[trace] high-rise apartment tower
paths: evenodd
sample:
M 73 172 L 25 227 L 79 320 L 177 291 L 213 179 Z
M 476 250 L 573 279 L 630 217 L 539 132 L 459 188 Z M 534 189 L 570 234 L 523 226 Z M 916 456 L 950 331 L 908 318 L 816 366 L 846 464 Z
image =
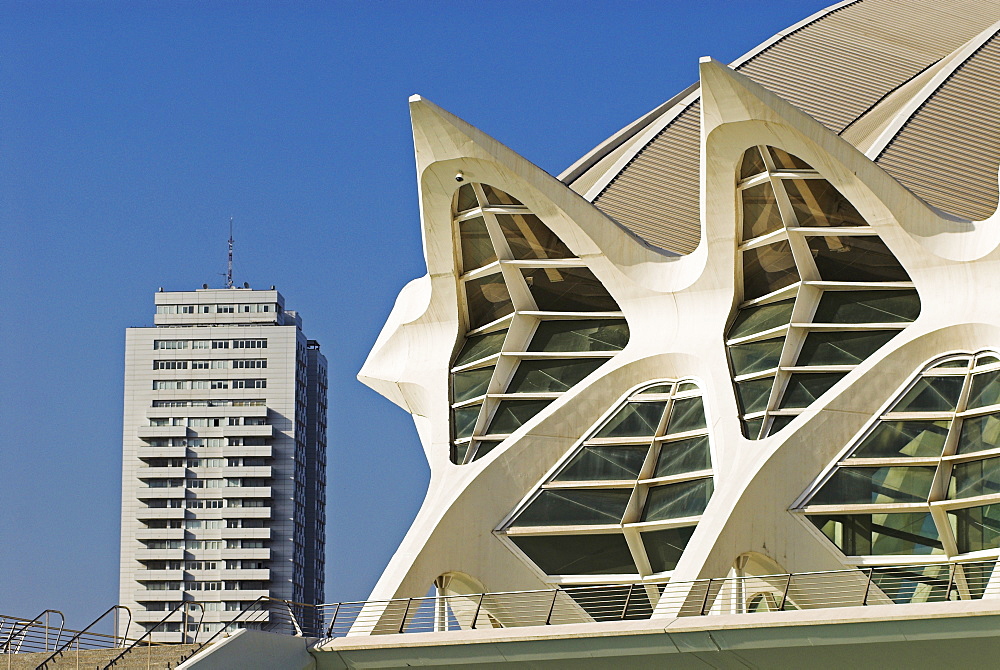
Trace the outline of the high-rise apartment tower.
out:
M 183 601 L 200 601 L 206 610 L 202 623 L 200 609 L 191 607 L 186 621 L 180 612 L 158 630 L 153 639 L 176 641 L 179 633 L 214 632 L 261 595 L 307 603 L 323 602 L 324 585 L 327 365 L 316 341 L 306 339 L 298 313 L 284 310 L 284 297 L 272 290 L 237 288 L 155 293 L 155 327 L 128 328 L 126 334 L 120 587 L 120 601 L 133 611 L 131 634 L 141 634 Z

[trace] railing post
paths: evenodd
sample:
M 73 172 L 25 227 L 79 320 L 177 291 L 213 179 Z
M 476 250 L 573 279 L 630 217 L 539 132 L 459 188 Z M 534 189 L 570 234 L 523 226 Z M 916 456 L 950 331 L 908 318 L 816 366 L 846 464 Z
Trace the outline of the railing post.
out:
M 471 629 L 474 630 L 476 629 L 476 624 L 482 605 L 485 593 L 480 594 L 480 598 L 477 605 L 473 618 L 472 617 Z
M 706 615 L 706 609 L 708 605 L 708 601 L 710 596 L 711 588 L 713 582 L 713 578 L 709 578 L 707 583 L 704 597 L 700 612 L 702 616 Z
M 868 577 L 863 599 L 862 605 L 866 607 L 872 581 L 874 568 L 869 568 L 868 573 Z
M 784 611 L 787 600 L 789 589 L 792 579 L 793 574 L 789 574 L 782 595 L 782 599 L 778 611 Z
M 549 611 L 545 621 L 545 625 L 550 625 L 552 616 L 558 595 L 560 589 L 556 588 L 558 589 L 554 589 L 552 601 L 550 605 Z
M 950 599 L 950 592 L 952 587 L 954 583 L 955 575 L 958 566 L 955 564 L 950 564 L 950 569 L 949 580 L 944 599 L 947 603 Z M 959 600 L 961 600 L 960 593 L 959 595 Z
M 635 585 L 634 583 L 629 585 L 629 589 L 622 610 L 620 619 L 625 620 Z
M 337 603 L 333 617 L 330 625 L 327 631 L 327 637 L 332 637 L 339 610 L 341 607 L 341 603 Z
M 409 610 L 413 599 L 408 597 L 406 607 L 403 614 L 398 632 L 403 634 Z

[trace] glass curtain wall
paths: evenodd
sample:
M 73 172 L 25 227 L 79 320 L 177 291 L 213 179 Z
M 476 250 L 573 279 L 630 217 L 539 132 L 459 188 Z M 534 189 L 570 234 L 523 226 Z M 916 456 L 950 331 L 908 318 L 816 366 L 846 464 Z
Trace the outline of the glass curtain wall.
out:
M 453 206 L 461 289 L 461 310 L 465 333 L 451 367 L 452 439 L 451 460 L 457 464 L 469 463 L 481 458 L 565 391 L 589 375 L 626 345 L 630 332 L 619 307 L 597 278 L 544 223 L 516 198 L 487 184 L 471 183 L 460 186 L 454 197 Z
M 742 279 L 738 306 L 726 337 L 729 359 L 741 411 L 745 437 L 756 440 L 776 433 L 857 365 L 891 339 L 919 314 L 919 299 L 908 274 L 848 200 L 803 160 L 774 147 L 759 146 L 748 149 L 741 160 L 738 187 L 741 215 L 738 274 Z

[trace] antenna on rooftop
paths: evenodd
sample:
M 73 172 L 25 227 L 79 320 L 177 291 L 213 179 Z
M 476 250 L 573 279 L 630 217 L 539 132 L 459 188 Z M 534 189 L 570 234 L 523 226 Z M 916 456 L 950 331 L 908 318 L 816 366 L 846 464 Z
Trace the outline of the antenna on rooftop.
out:
M 230 231 L 228 243 L 228 263 L 226 279 L 226 288 L 233 289 L 233 250 L 234 246 L 233 233 L 233 216 L 230 219 Z

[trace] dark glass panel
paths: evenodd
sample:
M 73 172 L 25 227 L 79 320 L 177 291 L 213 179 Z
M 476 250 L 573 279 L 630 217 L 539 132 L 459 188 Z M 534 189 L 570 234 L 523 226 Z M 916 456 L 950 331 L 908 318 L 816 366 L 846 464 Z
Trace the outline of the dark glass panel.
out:
M 819 528 L 845 555 L 923 555 L 944 553 L 936 528 L 930 513 L 892 513 L 868 515 L 812 515 L 807 518 Z
M 941 456 L 951 421 L 886 421 L 878 424 L 850 456 L 857 458 L 935 457 Z
M 840 226 L 863 226 L 868 224 L 847 199 L 840 194 L 828 181 L 818 179 L 808 180 L 787 180 L 783 181 L 797 219 L 798 225 L 802 227 Z
M 821 278 L 826 281 L 865 282 L 884 282 L 909 281 L 908 275 L 881 239 L 876 236 L 825 236 L 808 238 L 807 243 L 812 253 Z
M 737 314 L 736 318 L 728 333 L 730 340 L 750 335 L 788 324 L 790 321 L 794 304 L 794 299 L 788 299 L 772 303 L 741 309 Z
M 501 443 L 497 440 L 491 441 L 477 441 L 475 444 L 475 452 L 471 460 L 471 461 L 475 461 L 483 457 L 493 450 L 497 446 Z
M 927 499 L 935 471 L 935 467 L 901 467 L 840 467 L 833 476 L 809 501 L 809 505 L 822 505 L 925 502 Z
M 732 362 L 733 374 L 737 376 L 759 372 L 777 367 L 779 362 L 784 341 L 784 337 L 730 346 L 729 351 Z
M 519 214 L 515 215 L 497 214 L 496 218 L 505 237 L 514 259 L 523 260 L 554 258 L 571 258 L 575 256 L 558 237 L 534 214 Z
M 742 422 L 745 436 L 749 439 L 755 440 L 759 439 L 759 435 L 764 422 L 764 418 L 756 418 L 758 419 L 747 420 Z
M 648 445 L 629 445 L 627 446 L 586 446 L 554 477 L 552 481 L 596 481 L 625 480 L 637 478 L 649 448 Z
M 746 414 L 759 411 L 762 411 L 766 409 L 774 378 L 770 377 L 762 379 L 742 382 L 736 384 L 738 398 L 743 413 Z
M 657 384 L 659 385 L 652 386 L 640 391 L 638 395 L 669 394 L 672 392 L 673 384 Z
M 872 290 L 870 291 L 824 291 L 814 319 L 814 323 L 895 323 L 910 322 L 916 319 L 920 311 L 920 300 L 915 290 L 894 291 Z
M 469 314 L 470 328 L 474 329 L 496 320 L 513 312 L 514 310 L 506 285 L 500 273 L 496 273 L 480 278 L 467 281 L 465 285 Z
M 796 365 L 801 366 L 846 365 L 855 365 L 862 362 L 895 336 L 899 331 L 892 330 L 888 331 L 861 331 L 813 332 L 808 334 L 800 352 Z
M 559 589 L 568 595 L 596 621 L 612 621 L 649 619 L 654 609 L 645 587 L 641 585 L 606 585 L 597 587 L 588 585 L 576 587 L 563 585 Z
M 684 550 L 695 530 L 694 526 L 645 532 L 640 534 L 651 568 L 654 573 L 669 571 L 675 568 Z
M 801 159 L 779 148 L 768 146 L 768 150 L 776 168 L 780 170 L 795 169 L 802 169 L 807 170 L 813 168 Z
M 474 336 L 467 339 L 454 363 L 456 367 L 470 363 L 495 354 L 501 350 L 507 330 L 501 330 L 485 334 Z
M 1000 404 L 1000 370 L 972 375 L 972 384 L 968 406 L 969 409 L 983 407 Z
M 481 405 L 474 405 L 452 410 L 452 415 L 454 431 L 454 437 L 457 439 L 471 436 L 478 418 L 481 407 Z
M 1000 414 L 991 414 L 978 417 L 964 419 L 957 447 L 957 454 L 971 453 L 1000 447 Z
M 678 441 L 661 443 L 653 477 L 662 477 L 684 473 L 712 469 L 708 435 Z
M 649 489 L 641 518 L 642 521 L 659 521 L 700 515 L 706 508 L 713 492 L 713 478 L 708 478 L 654 487 Z
M 960 368 L 968 368 L 969 364 L 969 359 L 967 358 L 965 359 L 958 359 L 946 361 L 942 363 L 934 365 L 933 367 L 938 368 L 949 368 L 953 369 Z
M 964 575 L 965 587 L 968 592 L 968 596 L 974 599 L 982 598 L 995 570 L 997 560 L 988 560 L 962 564 L 956 567 Z M 996 548 L 998 539 L 994 536 L 983 538 L 986 548 Z M 957 585 L 953 585 L 950 600 L 959 599 L 955 591 L 964 596 Z M 986 513 L 994 529 L 998 526 L 995 520 L 997 513 Z M 963 544 L 959 540 L 959 552 L 965 552 L 962 548 Z
M 624 537 L 620 532 L 612 534 L 595 534 L 544 536 L 508 536 L 514 543 L 523 552 L 546 574 L 555 575 L 565 575 L 636 574 L 637 570 Z
M 502 400 L 499 405 L 489 425 L 488 434 L 504 435 L 512 433 L 546 407 L 552 400 Z
M 454 450 L 452 462 L 456 464 L 464 464 L 471 442 L 465 442 L 463 443 L 455 443 L 453 446 Z
M 744 179 L 754 175 L 762 173 L 766 171 L 766 167 L 758 149 L 755 147 L 751 147 L 744 153 L 741 161 L 740 174 L 740 179 Z
M 923 377 L 893 406 L 891 411 L 897 412 L 953 411 L 957 404 L 964 380 L 964 376 L 947 376 L 945 377 Z
M 952 486 L 949 498 L 953 499 L 1000 493 L 1000 458 L 988 458 L 984 460 L 954 464 L 952 472 Z
M 743 252 L 744 301 L 754 299 L 778 290 L 799 281 L 799 275 L 788 242 L 781 241 L 775 243 L 754 248 Z
M 485 394 L 489 385 L 494 369 L 493 367 L 487 367 L 452 374 L 452 394 L 453 402 L 458 403 Z
M 952 595 L 956 595 L 958 590 L 951 576 L 951 571 L 948 565 L 933 565 L 884 568 L 874 568 L 871 575 L 872 584 L 896 603 L 901 604 L 924 602 L 943 602 L 947 599 L 949 586 L 951 586 Z
M 539 309 L 543 311 L 568 312 L 608 311 L 619 311 L 618 305 L 600 282 L 588 268 L 535 268 L 521 270 Z
M 588 320 L 557 320 L 540 322 L 531 340 L 528 351 L 562 352 L 615 351 L 623 349 L 629 338 L 629 329 L 625 320 L 615 319 L 604 320 L 598 319 Z
M 707 427 L 702 397 L 692 397 L 673 401 L 670 417 L 668 421 L 666 433 L 672 434 L 701 429 Z
M 655 434 L 667 402 L 629 402 L 613 416 L 601 429 L 595 437 L 632 437 L 647 436 L 651 437 Z
M 458 189 L 457 198 L 456 211 L 460 212 L 476 208 L 479 204 L 476 197 L 475 193 L 471 184 L 465 184 Z
M 761 236 L 780 229 L 783 225 L 771 183 L 766 182 L 741 190 L 743 218 L 742 240 L 747 240 Z
M 476 217 L 459 223 L 462 254 L 462 263 L 463 271 L 467 272 L 487 265 L 497 260 L 497 256 L 491 241 L 483 217 Z
M 521 360 L 506 393 L 541 393 L 566 391 L 603 364 L 606 359 L 534 360 Z
M 521 202 L 509 194 L 486 184 L 481 184 L 489 204 L 498 205 L 521 205 Z
M 791 375 L 780 404 L 780 409 L 799 408 L 804 408 L 808 406 L 846 375 L 843 373 L 797 373 Z
M 1000 362 L 1000 358 L 996 356 L 992 355 L 980 355 L 977 359 L 975 365 L 976 367 L 980 367 L 994 364 Z
M 965 553 L 997 548 L 1000 544 L 1000 505 L 994 504 L 970 508 L 950 511 L 955 527 L 959 553 Z
M 796 417 L 792 415 L 777 415 L 771 417 L 771 422 L 767 434 L 768 436 L 776 434 L 778 432 L 793 420 Z
M 620 523 L 631 494 L 631 489 L 609 489 L 575 490 L 544 490 L 516 517 L 510 526 L 517 527 L 612 524 Z
M 698 386 L 695 382 L 685 381 L 678 384 L 677 391 L 679 393 L 698 390 Z

